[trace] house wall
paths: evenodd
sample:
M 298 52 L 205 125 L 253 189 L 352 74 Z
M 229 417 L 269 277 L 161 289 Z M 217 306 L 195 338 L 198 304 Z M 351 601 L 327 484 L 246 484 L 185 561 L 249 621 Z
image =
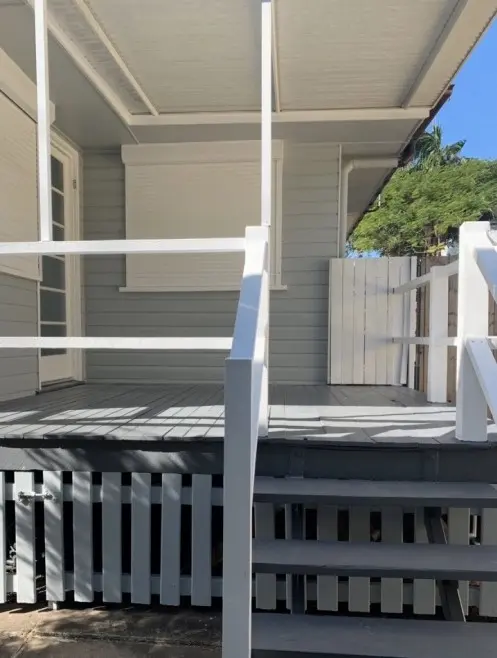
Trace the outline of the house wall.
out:
M 271 298 L 271 354 L 270 369 L 272 381 L 291 383 L 326 383 L 327 370 L 328 312 L 328 278 L 329 258 L 337 256 L 338 215 L 339 146 L 323 144 L 289 144 L 285 145 L 283 170 L 282 281 L 288 290 L 273 292 Z M 87 336 L 232 336 L 238 294 L 228 292 L 196 293 L 122 293 L 117 289 L 125 284 L 125 256 L 107 256 L 86 258 L 84 273 Z M 149 381 L 222 381 L 225 355 L 215 353 L 131 352 L 115 351 L 88 352 L 86 364 L 88 380 Z M 84 205 L 83 230 L 85 239 L 125 239 L 125 210 L 124 169 L 120 154 L 85 152 L 84 157 Z
M 38 300 L 37 295 L 37 286 L 36 281 L 4 274 L 0 274 L 0 336 L 36 336 L 38 332 L 37 309 Z M 0 400 L 7 400 L 32 394 L 38 389 L 38 359 L 36 350 L 16 350 L 0 349 Z

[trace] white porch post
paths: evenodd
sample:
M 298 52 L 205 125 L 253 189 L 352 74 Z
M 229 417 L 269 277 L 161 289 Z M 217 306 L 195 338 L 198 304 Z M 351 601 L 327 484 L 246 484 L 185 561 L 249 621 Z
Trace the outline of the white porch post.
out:
M 489 292 L 488 287 L 475 259 L 474 250 L 475 246 L 484 246 L 487 242 L 486 233 L 489 227 L 488 222 L 468 222 L 461 226 L 459 236 L 459 272 L 458 295 L 457 363 L 456 438 L 465 441 L 487 441 L 487 403 L 464 342 L 471 337 L 483 337 L 488 335 Z
M 35 0 L 34 6 L 35 18 L 36 73 L 37 89 L 37 134 L 38 156 L 39 229 L 39 236 L 42 241 L 52 241 L 52 203 L 50 129 L 51 125 L 50 114 L 49 81 L 48 51 L 47 12 L 47 0 Z
M 272 83 L 273 79 L 272 66 L 272 11 L 271 0 L 261 0 L 261 7 L 261 225 L 271 228 L 272 202 Z M 265 306 L 268 322 L 268 329 L 263 370 L 263 387 L 260 417 L 260 436 L 268 436 L 269 390 L 269 379 L 268 375 L 269 361 L 269 328 L 271 269 L 271 229 L 268 233 L 269 248 L 268 252 L 266 277 L 267 283 L 267 302 Z
M 427 395 L 428 402 L 447 403 L 447 373 L 448 355 L 447 346 L 439 342 L 448 337 L 448 316 L 449 310 L 448 306 L 449 280 L 442 267 L 434 266 L 430 272 L 430 304 L 429 327 L 428 370 Z

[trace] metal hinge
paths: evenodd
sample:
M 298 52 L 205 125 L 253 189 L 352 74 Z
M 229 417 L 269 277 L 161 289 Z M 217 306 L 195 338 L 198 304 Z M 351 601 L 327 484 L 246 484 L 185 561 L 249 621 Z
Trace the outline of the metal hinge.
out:
M 76 190 L 77 188 L 77 180 L 75 179 L 73 179 L 73 189 Z

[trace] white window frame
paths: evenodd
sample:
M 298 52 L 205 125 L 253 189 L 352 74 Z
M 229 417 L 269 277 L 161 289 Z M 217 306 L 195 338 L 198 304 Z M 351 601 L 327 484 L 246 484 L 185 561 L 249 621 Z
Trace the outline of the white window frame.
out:
M 199 143 L 132 145 L 122 147 L 122 157 L 125 167 L 140 165 L 210 164 L 231 162 L 235 163 L 260 162 L 260 141 L 234 142 L 213 142 Z M 274 214 L 271 235 L 272 240 L 271 251 L 272 264 L 271 269 L 271 289 L 276 290 L 287 290 L 282 283 L 282 214 L 283 192 L 283 140 L 273 140 L 272 149 L 272 158 L 275 165 L 275 175 L 273 196 L 274 200 Z M 134 286 L 126 284 L 118 290 L 125 293 L 197 292 L 240 290 L 240 286 L 218 284 L 205 287 L 195 283 L 187 286 L 161 285 Z M 126 228 L 128 221 L 128 188 L 126 194 Z M 199 271 L 199 281 L 202 275 Z

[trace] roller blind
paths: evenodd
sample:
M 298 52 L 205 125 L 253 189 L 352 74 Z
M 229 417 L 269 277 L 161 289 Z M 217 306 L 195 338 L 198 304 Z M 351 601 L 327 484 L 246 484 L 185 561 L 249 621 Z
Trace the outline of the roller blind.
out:
M 126 237 L 131 239 L 148 238 L 188 238 L 243 237 L 247 226 L 260 224 L 260 164 L 256 159 L 252 161 L 151 163 L 126 164 Z M 243 254 L 190 254 L 184 255 L 126 256 L 126 286 L 130 289 L 155 290 L 203 290 L 236 289 L 240 284 L 244 258 Z M 277 185 L 273 183 L 273 218 L 276 214 Z M 273 271 L 277 269 L 276 256 L 277 250 L 273 249 Z M 273 163 L 273 181 L 276 182 L 276 163 Z M 272 244 L 276 244 L 276 227 L 273 221 L 274 230 Z

